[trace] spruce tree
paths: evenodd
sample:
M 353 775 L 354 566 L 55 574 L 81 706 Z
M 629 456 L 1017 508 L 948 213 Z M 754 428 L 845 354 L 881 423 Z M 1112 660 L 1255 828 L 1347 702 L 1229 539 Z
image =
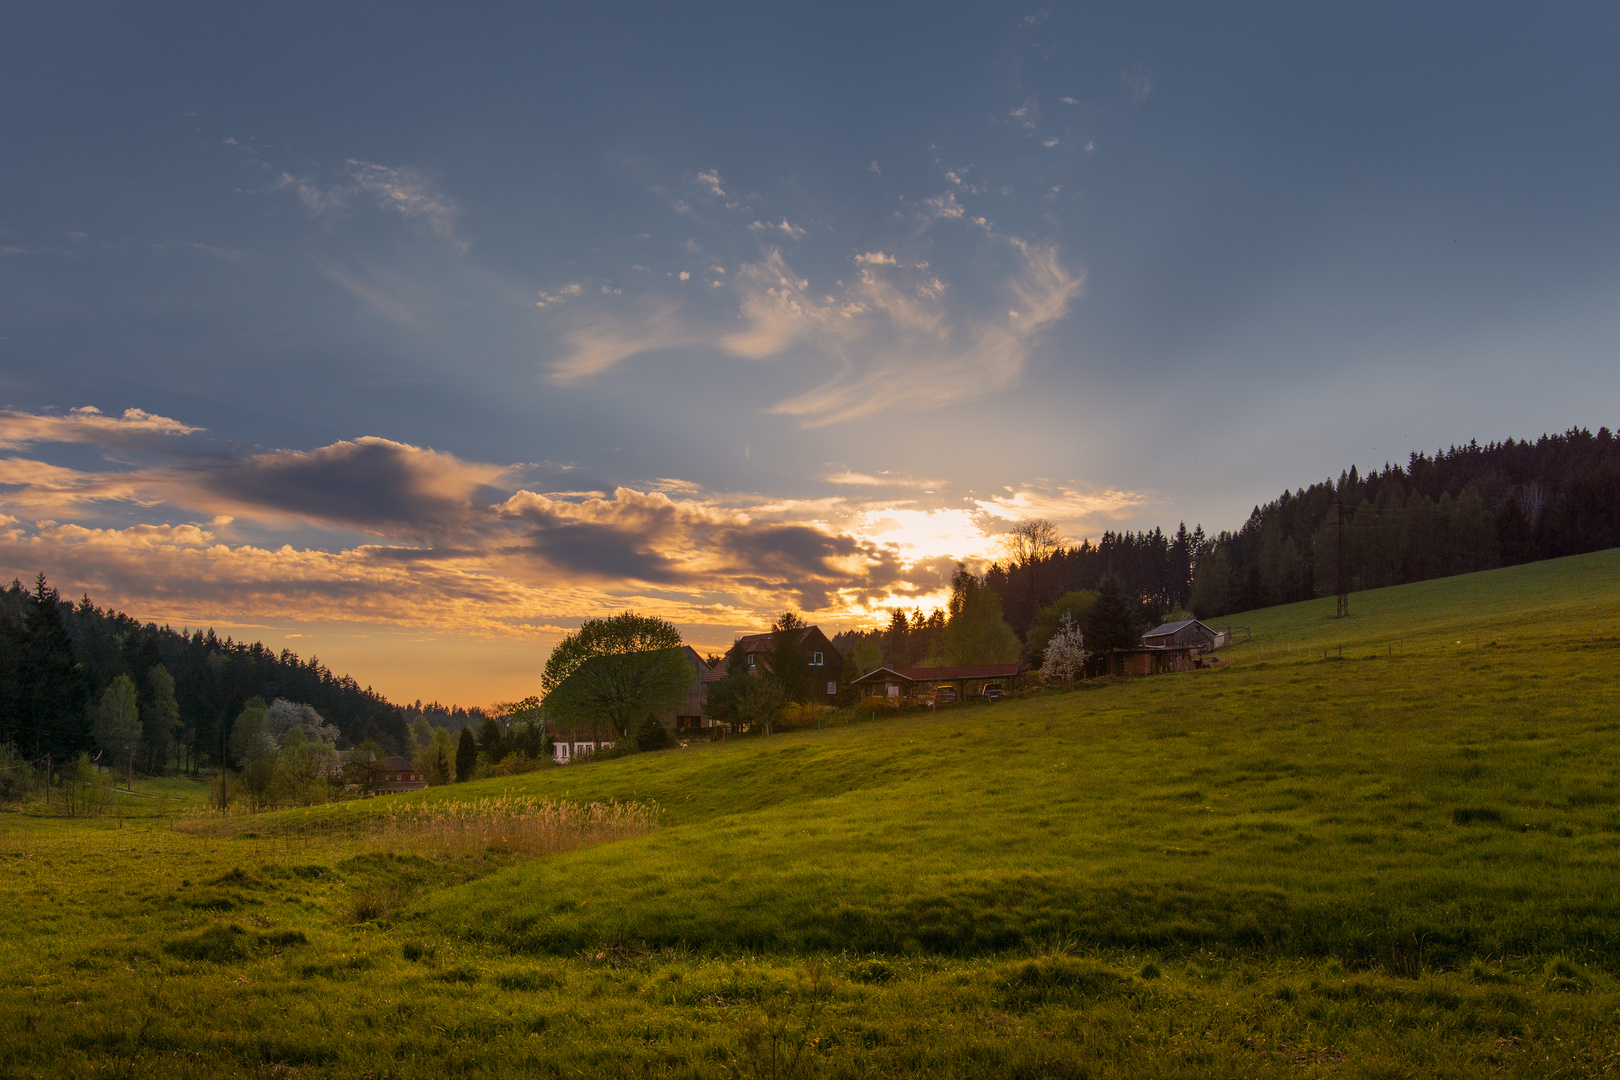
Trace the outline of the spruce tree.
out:
M 464 726 L 461 730 L 455 756 L 455 778 L 458 783 L 471 779 L 476 769 L 478 749 L 471 729 Z
M 37 578 L 27 614 L 24 647 L 19 666 L 21 698 L 29 730 L 24 733 L 35 756 L 47 754 L 64 761 L 89 745 L 88 691 L 60 606 L 57 590 L 49 587 L 43 572 Z
M 498 763 L 507 754 L 506 737 L 499 722 L 494 716 L 486 715 L 481 722 L 479 735 L 477 740 L 478 749 L 490 765 Z
M 1119 577 L 1109 572 L 1100 581 L 1095 601 L 1087 616 L 1085 634 L 1086 645 L 1094 655 L 1109 655 L 1118 650 L 1133 647 L 1139 644 L 1139 630 L 1134 606 Z

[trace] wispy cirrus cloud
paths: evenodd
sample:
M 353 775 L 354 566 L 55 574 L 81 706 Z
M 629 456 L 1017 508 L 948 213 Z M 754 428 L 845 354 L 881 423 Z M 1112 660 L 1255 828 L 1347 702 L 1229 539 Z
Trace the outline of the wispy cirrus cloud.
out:
M 419 225 L 464 253 L 471 243 L 457 233 L 456 220 L 460 212 L 459 201 L 438 187 L 426 172 L 413 166 L 391 166 L 358 159 L 348 159 L 344 164 L 344 180 L 324 185 L 316 179 L 283 172 L 272 186 L 276 189 L 292 191 L 310 214 L 317 217 L 340 214 L 362 197 L 369 197 L 377 208 Z
M 1003 273 L 986 281 L 980 268 L 966 296 L 928 259 L 882 249 L 855 250 L 836 279 L 817 283 L 797 269 L 781 247 L 767 241 L 756 259 L 743 261 L 727 276 L 716 270 L 712 295 L 731 297 L 736 318 L 723 321 L 672 296 L 645 295 L 633 306 L 574 310 L 564 323 L 565 353 L 548 364 L 551 379 L 566 384 L 596 376 L 633 357 L 673 348 L 706 347 L 744 359 L 766 361 L 792 356 L 818 361 L 832 372 L 820 385 L 767 407 L 811 427 L 858 419 L 897 405 L 926 409 L 996 393 L 1016 383 L 1044 332 L 1065 317 L 1084 288 L 1085 274 L 1066 267 L 1055 246 L 998 233 L 983 216 L 970 215 L 955 190 L 980 192 L 953 171 L 946 174 L 956 188 L 926 199 L 907 215 L 914 224 L 911 245 L 940 228 L 970 227 L 979 246 L 988 240 Z M 746 229 L 759 237 L 803 238 L 804 230 L 783 217 L 778 226 L 756 218 Z M 715 194 L 727 193 L 716 172 L 698 177 Z M 681 269 L 678 280 L 688 282 L 692 274 Z
M 351 158 L 346 164 L 353 182 L 360 192 L 376 197 L 381 208 L 397 213 L 405 219 L 422 223 L 436 235 L 465 251 L 470 243 L 456 234 L 455 221 L 460 209 L 457 200 L 442 191 L 419 169 L 409 166 L 392 167 Z
M 1044 330 L 1067 315 L 1073 301 L 1084 289 L 1084 274 L 1069 272 L 1053 247 L 1006 238 L 1016 256 L 1017 274 L 1001 286 L 1005 309 L 972 316 L 954 314 L 945 282 L 924 270 L 904 280 L 864 266 L 848 290 L 848 300 L 864 309 L 850 317 L 860 325 L 859 333 L 842 332 L 842 339 L 859 338 L 862 358 L 857 364 L 846 351 L 844 368 L 823 385 L 777 404 L 772 410 L 814 426 L 864 417 L 898 404 L 932 408 L 993 393 L 1013 385 L 1022 374 L 1030 352 Z
M 712 336 L 689 326 L 676 302 L 667 300 L 649 302 L 641 311 L 626 316 L 616 317 L 603 313 L 594 313 L 580 318 L 565 336 L 571 351 L 551 365 L 551 379 L 564 385 L 596 375 L 631 357 L 660 350 L 704 343 Z

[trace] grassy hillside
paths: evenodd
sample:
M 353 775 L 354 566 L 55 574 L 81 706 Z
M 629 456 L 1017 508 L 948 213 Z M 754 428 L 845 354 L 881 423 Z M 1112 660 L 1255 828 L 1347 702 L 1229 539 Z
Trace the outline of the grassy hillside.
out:
M 667 826 L 652 836 L 516 867 L 437 896 L 423 910 L 433 926 L 523 951 L 565 953 L 616 938 L 708 949 L 976 954 L 1071 938 L 1103 946 L 1338 956 L 1347 962 L 1456 963 L 1473 956 L 1579 953 L 1609 964 L 1620 960 L 1620 897 L 1610 872 L 1620 851 L 1620 730 L 1613 665 L 1620 654 L 1620 556 L 1603 554 L 1356 595 L 1349 621 L 1332 621 L 1332 599 L 1249 615 L 1252 640 L 1232 650 L 1232 667 L 828 731 L 547 772 L 507 786 L 538 794 L 658 800 Z
M 0 815 L 0 893 L 12 932 L 0 938 L 0 1076 L 504 1076 L 508 1075 L 1112 1077 L 1297 1076 L 1302 1067 L 1358 1076 L 1605 1075 L 1620 1057 L 1612 1016 L 1620 1005 L 1620 753 L 1614 665 L 1620 653 L 1620 551 L 1352 596 L 1352 619 L 1332 621 L 1332 599 L 1233 618 L 1252 630 L 1227 669 L 1111 684 L 812 732 L 646 755 L 360 803 L 211 822 L 197 785 L 164 781 L 93 821 Z M 661 827 L 546 857 L 510 829 L 530 799 L 657 801 Z M 476 819 L 485 823 L 445 844 L 418 825 Z

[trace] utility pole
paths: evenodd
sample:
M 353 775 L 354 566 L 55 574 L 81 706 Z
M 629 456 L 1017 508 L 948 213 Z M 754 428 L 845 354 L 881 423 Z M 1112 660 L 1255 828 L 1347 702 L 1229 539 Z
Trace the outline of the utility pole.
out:
M 1337 515 L 1337 530 L 1336 587 L 1337 601 L 1335 618 L 1344 618 L 1348 616 L 1348 588 L 1347 557 L 1345 547 L 1345 519 L 1343 501 L 1338 499 L 1335 503 Z

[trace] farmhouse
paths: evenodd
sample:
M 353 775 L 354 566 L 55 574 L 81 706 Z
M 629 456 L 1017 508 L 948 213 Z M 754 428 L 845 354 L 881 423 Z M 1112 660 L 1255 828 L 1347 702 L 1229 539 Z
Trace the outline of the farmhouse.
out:
M 1006 692 L 1022 687 L 1026 664 L 1018 663 L 951 667 L 878 668 L 854 680 L 851 685 L 859 687 L 865 696 L 880 696 L 906 703 L 930 694 L 936 702 L 979 696 L 994 686 Z
M 382 759 L 379 780 L 376 790 L 380 792 L 399 792 L 425 790 L 428 786 L 427 778 L 419 776 L 412 762 L 403 756 L 392 755 Z
M 842 676 L 843 657 L 819 627 L 812 625 L 800 630 L 812 690 L 816 692 L 814 697 L 830 704 L 835 701 Z M 768 669 L 774 634 L 767 632 L 741 637 L 734 645 L 732 651 L 738 653 L 746 670 L 751 674 L 757 674 L 763 669 Z M 715 665 L 717 679 L 724 676 L 726 664 L 724 660 Z

